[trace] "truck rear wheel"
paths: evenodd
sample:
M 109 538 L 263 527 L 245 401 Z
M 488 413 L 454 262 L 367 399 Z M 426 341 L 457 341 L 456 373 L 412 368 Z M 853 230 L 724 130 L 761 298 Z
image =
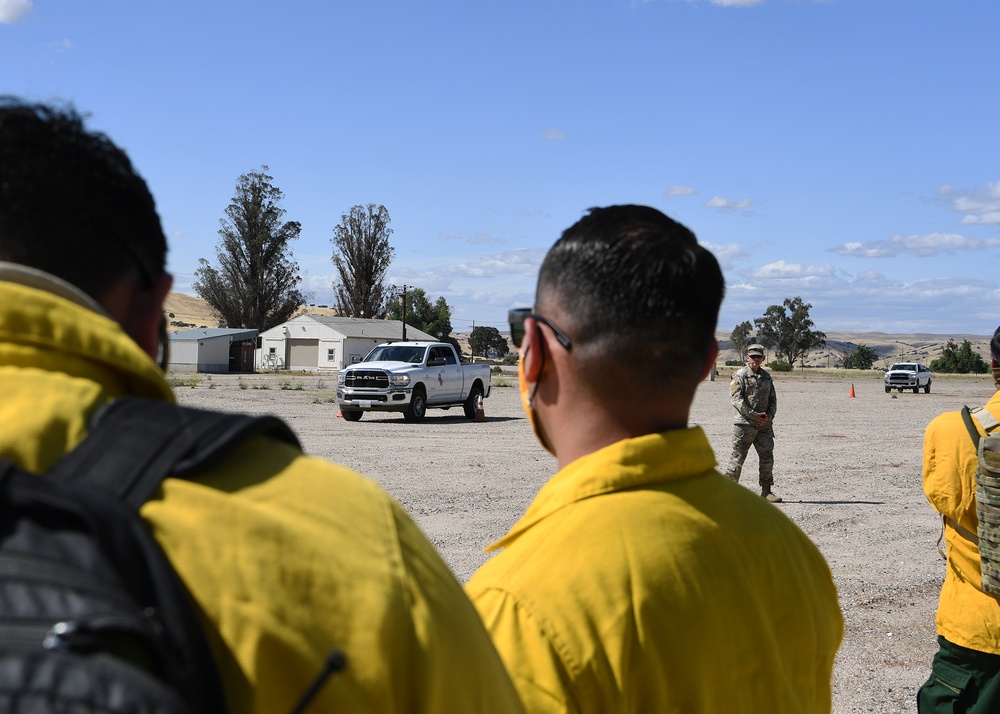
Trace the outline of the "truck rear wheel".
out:
M 929 394 L 931 390 L 931 380 L 928 380 L 928 382 L 924 389 L 925 394 Z
M 465 416 L 469 419 L 475 419 L 476 415 L 476 407 L 478 399 L 483 393 L 482 389 L 479 385 L 475 385 L 471 390 L 469 396 L 466 400 L 463 405 Z
M 413 390 L 410 402 L 406 409 L 403 413 L 405 421 L 413 423 L 421 421 L 424 417 L 426 413 L 426 397 L 422 388 L 419 387 Z

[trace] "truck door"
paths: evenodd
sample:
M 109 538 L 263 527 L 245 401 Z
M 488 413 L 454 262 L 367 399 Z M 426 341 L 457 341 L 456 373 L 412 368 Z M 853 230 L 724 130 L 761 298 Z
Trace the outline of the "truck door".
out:
M 433 388 L 429 390 L 428 401 L 442 403 L 459 401 L 462 397 L 463 383 L 463 366 L 455 359 L 454 351 L 447 347 L 437 346 L 430 349 L 428 357 L 428 368 L 435 381 Z M 431 362 L 436 359 L 443 359 L 444 363 L 431 367 Z

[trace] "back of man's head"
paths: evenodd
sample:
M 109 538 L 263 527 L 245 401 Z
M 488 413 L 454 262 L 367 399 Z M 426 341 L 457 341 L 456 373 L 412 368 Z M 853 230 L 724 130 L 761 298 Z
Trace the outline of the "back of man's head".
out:
M 714 343 L 718 314 L 724 292 L 724 282 L 720 266 L 711 252 L 699 245 L 693 232 L 655 209 L 646 206 L 624 205 L 591 209 L 585 217 L 565 231 L 547 255 L 540 270 L 537 292 L 538 310 L 557 308 L 573 341 L 573 353 L 584 369 L 597 371 L 616 365 L 647 384 L 697 381 L 703 375 L 708 355 Z
M 1000 327 L 998 327 L 993 336 L 990 343 L 991 354 L 991 358 L 1000 364 Z
M 133 269 L 144 287 L 149 287 L 165 272 L 166 242 L 152 197 L 143 179 L 136 174 L 126 154 L 102 134 L 86 131 L 82 117 L 73 110 L 26 103 L 12 97 L 0 97 L 0 259 L 44 270 L 72 284 L 99 301 L 106 288 Z

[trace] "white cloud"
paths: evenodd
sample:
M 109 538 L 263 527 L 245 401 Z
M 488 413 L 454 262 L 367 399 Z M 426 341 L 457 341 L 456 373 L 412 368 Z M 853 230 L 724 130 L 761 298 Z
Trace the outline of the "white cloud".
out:
M 894 236 L 887 240 L 866 243 L 856 242 L 848 242 L 831 250 L 835 254 L 865 258 L 882 258 L 906 255 L 921 257 L 931 257 L 942 254 L 952 254 L 959 251 L 977 251 L 992 248 L 1000 247 L 1000 239 L 992 238 L 982 240 L 967 238 L 959 234 L 941 233 L 907 236 Z
M 962 218 L 961 224 L 980 224 L 993 225 L 1000 224 L 1000 211 L 982 213 L 978 216 L 968 215 Z
M 504 275 L 536 276 L 547 250 L 543 249 L 518 249 L 476 259 L 456 263 L 438 268 L 430 272 L 455 277 L 482 278 Z
M 1000 181 L 996 182 L 988 182 L 984 185 L 970 189 L 958 188 L 950 184 L 946 184 L 939 187 L 938 192 L 939 199 L 949 204 L 953 210 L 964 215 L 961 224 L 1000 224 Z
M 682 196 L 695 195 L 696 191 L 694 188 L 680 185 L 672 185 L 665 192 L 664 197 L 667 198 L 674 196 Z
M 486 234 L 478 234 L 468 239 L 467 242 L 472 245 L 495 244 L 500 244 L 504 242 L 500 239 Z
M 977 213 L 1000 210 L 1000 182 L 991 183 L 987 182 L 984 187 L 978 187 L 973 189 L 965 195 L 956 199 L 954 203 L 955 210 L 965 213 Z
M 710 0 L 712 5 L 727 7 L 749 7 L 761 4 L 763 4 L 764 0 Z
M 705 241 L 700 244 L 714 254 L 723 270 L 728 270 L 732 268 L 736 259 L 750 255 L 749 251 L 738 244 L 734 243 L 723 245 L 716 245 Z
M 832 264 L 808 265 L 793 263 L 786 263 L 783 259 L 778 261 L 765 265 L 751 272 L 750 275 L 758 279 L 773 280 L 785 280 L 789 279 L 812 280 L 818 278 L 829 278 L 835 275 L 836 269 Z
M 8 24 L 12 24 L 23 18 L 32 8 L 32 0 L 0 0 L 0 23 Z
M 502 244 L 504 241 L 498 238 L 485 234 L 478 234 L 472 237 L 466 238 L 461 234 L 455 234 L 439 233 L 437 239 L 445 241 L 463 241 L 471 245 L 494 244 Z
M 542 133 L 542 138 L 549 140 L 562 140 L 566 139 L 566 135 L 562 130 L 556 129 L 548 129 Z
M 754 204 L 754 199 L 748 198 L 733 200 L 718 196 L 714 196 L 704 204 L 705 207 L 725 212 L 732 212 L 743 211 L 745 216 L 753 213 L 745 211 Z

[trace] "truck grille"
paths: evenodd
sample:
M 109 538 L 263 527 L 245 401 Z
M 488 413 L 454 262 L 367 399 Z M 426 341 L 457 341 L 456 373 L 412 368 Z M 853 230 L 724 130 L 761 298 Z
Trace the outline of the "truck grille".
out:
M 347 370 L 344 386 L 354 388 L 365 388 L 386 389 L 389 385 L 389 378 L 386 372 L 379 370 L 366 370 L 359 369 L 355 370 Z

